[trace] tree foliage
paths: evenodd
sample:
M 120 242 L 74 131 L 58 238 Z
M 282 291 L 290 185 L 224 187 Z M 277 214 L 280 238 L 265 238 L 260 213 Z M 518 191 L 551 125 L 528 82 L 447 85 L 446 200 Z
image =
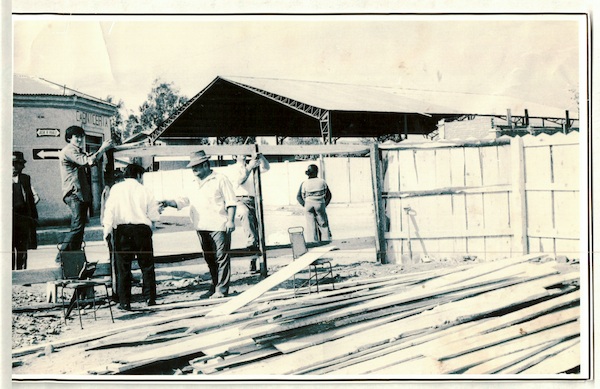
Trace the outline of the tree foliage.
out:
M 121 111 L 123 109 L 124 103 L 121 98 L 116 104 L 113 96 L 109 95 L 106 99 L 107 103 L 115 104 L 117 108 L 117 112 L 114 117 L 114 120 L 111 125 L 111 137 L 113 141 L 117 144 L 122 144 L 123 121 L 123 117 Z
M 187 97 L 179 95 L 179 89 L 175 87 L 173 83 L 164 82 L 159 79 L 155 79 L 151 90 L 147 97 L 147 101 L 142 104 L 139 108 L 141 114 L 140 119 L 140 123 L 144 130 L 149 129 L 153 129 L 159 126 L 173 113 L 188 101 Z
M 125 140 L 143 131 L 151 131 L 155 129 L 159 126 L 189 100 L 186 96 L 180 95 L 179 89 L 171 82 L 165 82 L 157 78 L 153 82 L 151 91 L 147 94 L 147 99 L 139 108 L 139 116 L 131 112 L 125 121 L 125 125 L 122 131 L 122 138 Z

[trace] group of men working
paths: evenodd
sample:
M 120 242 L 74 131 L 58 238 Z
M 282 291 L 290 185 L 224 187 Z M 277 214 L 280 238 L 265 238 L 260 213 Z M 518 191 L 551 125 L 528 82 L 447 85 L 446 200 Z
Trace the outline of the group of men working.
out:
M 133 260 L 137 260 L 142 273 L 142 294 L 148 306 L 156 305 L 156 288 L 152 236 L 153 227 L 166 207 L 182 208 L 189 207 L 189 216 L 200 241 L 204 257 L 211 275 L 212 283 L 205 297 L 220 298 L 228 296 L 231 276 L 230 252 L 231 244 L 231 234 L 235 229 L 236 212 L 246 234 L 248 254 L 252 254 L 251 271 L 257 271 L 256 258 L 260 251 L 258 233 L 258 224 L 253 173 L 258 169 L 262 172 L 268 171 L 270 167 L 265 157 L 259 154 L 249 158 L 243 155 L 236 156 L 236 178 L 233 185 L 227 176 L 212 170 L 209 156 L 201 150 L 191 154 L 189 165 L 195 177 L 195 184 L 189 192 L 180 197 L 158 201 L 143 184 L 144 168 L 132 163 L 125 168 L 123 180 L 115 183 L 104 195 L 106 199 L 102 211 L 102 221 L 104 237 L 116 261 L 117 298 L 121 309 L 131 310 L 131 265 Z M 96 163 L 104 153 L 113 147 L 112 141 L 106 140 L 97 151 L 90 155 L 84 151 L 85 132 L 80 126 L 70 126 L 65 133 L 67 144 L 59 154 L 63 199 L 71 211 L 71 227 L 60 247 L 60 251 L 81 250 L 87 213 L 91 200 L 91 191 L 85 170 Z M 309 178 L 300 185 L 297 200 L 304 206 L 307 216 L 307 229 L 309 240 L 332 240 L 325 209 L 331 198 L 331 193 L 325 181 L 317 177 L 318 171 L 316 165 L 310 165 L 306 173 Z

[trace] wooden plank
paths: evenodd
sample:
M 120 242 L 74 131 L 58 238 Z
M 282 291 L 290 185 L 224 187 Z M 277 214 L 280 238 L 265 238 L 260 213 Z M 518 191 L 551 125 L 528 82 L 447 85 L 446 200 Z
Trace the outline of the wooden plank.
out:
M 391 339 L 399 338 L 414 331 L 422 331 L 426 328 L 434 328 L 454 323 L 465 311 L 465 307 L 477 307 L 483 313 L 517 305 L 525 301 L 539 297 L 546 294 L 545 290 L 541 290 L 537 283 L 528 283 L 526 287 L 531 293 L 524 298 L 510 288 L 504 288 L 501 293 L 495 291 L 475 297 L 444 305 L 442 309 L 434 309 L 399 321 L 386 324 L 322 344 L 306 348 L 290 354 L 276 357 L 262 363 L 254 364 L 250 367 L 240 367 L 235 369 L 235 374 L 293 374 L 297 371 L 319 365 L 325 362 L 353 354 L 360 350 L 386 343 Z M 271 328 L 265 327 L 266 333 L 272 333 L 276 327 Z M 489 301 L 496 301 L 497 303 L 494 307 L 490 306 Z M 244 331 L 240 335 L 244 336 Z
M 206 317 L 212 317 L 230 314 L 257 298 L 274 287 L 285 281 L 309 265 L 315 260 L 321 257 L 330 251 L 337 248 L 332 245 L 328 245 L 312 249 L 307 253 L 296 259 L 288 265 L 270 276 L 264 280 L 223 304 L 219 306 L 207 313 Z
M 255 351 L 238 355 L 231 355 L 220 357 L 216 362 L 211 364 L 209 363 L 199 364 L 199 363 L 192 365 L 195 370 L 202 372 L 202 374 L 211 374 L 221 370 L 240 365 L 249 363 L 279 354 L 280 352 L 273 347 L 267 347 L 263 348 L 260 348 Z
M 549 355 L 541 362 L 531 367 L 520 372 L 520 374 L 558 374 L 581 365 L 581 356 L 580 339 L 578 338 L 560 345 L 559 345 L 553 350 L 546 350 L 545 354 L 551 354 L 555 352 L 557 354 Z
M 400 150 L 423 149 L 461 148 L 472 147 L 478 148 L 481 147 L 493 147 L 509 143 L 510 141 L 506 136 L 501 138 L 470 140 L 440 140 L 433 142 L 403 142 L 396 144 L 383 144 L 379 147 L 384 150 Z
M 449 343 L 433 342 L 432 347 L 428 350 L 428 355 L 434 357 L 439 360 L 450 359 L 482 348 L 489 347 L 508 341 L 516 339 L 524 339 L 528 334 L 551 329 L 560 325 L 573 323 L 579 316 L 580 312 L 579 307 L 575 307 L 554 313 L 552 313 L 530 321 L 498 330 L 490 333 L 473 335 Z
M 109 329 L 105 331 L 89 332 L 84 335 L 66 339 L 63 339 L 39 345 L 16 349 L 12 351 L 13 357 L 21 356 L 31 354 L 43 350 L 46 346 L 51 345 L 55 350 L 64 347 L 71 346 L 99 339 L 107 336 L 126 331 L 135 330 L 165 323 L 204 315 L 204 313 L 208 310 L 198 309 L 197 308 L 190 312 L 186 312 L 178 315 L 173 315 L 166 318 L 162 318 L 146 321 L 142 321 L 126 326 L 121 326 L 109 327 Z
M 513 237 L 513 230 L 509 228 L 489 228 L 491 229 L 482 228 L 475 230 L 429 230 L 419 229 L 419 239 L 427 239 L 431 240 L 442 239 L 471 238 L 498 237 Z M 403 231 L 399 232 L 397 231 L 385 233 L 385 238 L 390 240 L 399 239 L 408 239 L 408 231 Z M 416 240 L 413 229 L 411 232 L 411 238 Z
M 254 150 L 254 145 L 180 145 L 158 146 L 149 146 L 137 144 L 133 146 L 125 145 L 116 148 L 115 153 L 115 157 L 140 157 L 175 156 L 188 157 L 193 152 L 200 150 L 204 150 L 207 155 L 218 156 L 241 155 L 239 154 L 251 155 Z M 259 151 L 264 155 L 282 156 L 289 155 L 350 154 L 366 155 L 369 151 L 368 147 L 359 145 L 329 144 L 327 145 L 259 145 Z
M 539 353 L 554 345 L 557 341 L 549 341 L 538 335 L 538 344 L 533 345 L 533 339 L 528 339 L 526 343 L 521 340 L 507 342 L 501 345 L 483 350 L 488 353 L 476 362 L 475 356 L 469 359 L 470 364 L 477 363 L 468 369 L 469 365 L 456 365 L 460 367 L 452 367 L 448 365 L 446 361 L 442 362 L 444 366 L 444 370 L 452 374 L 494 374 L 504 368 L 509 367 L 521 361 Z M 454 359 L 447 361 L 453 363 Z
M 517 254 L 524 254 L 529 252 L 527 234 L 527 220 L 528 216 L 527 211 L 525 187 L 525 172 L 523 143 L 522 138 L 518 137 L 511 138 L 510 149 L 510 174 L 513 188 L 510 194 L 510 222 L 514 235 L 512 242 L 512 251 Z
M 416 346 L 423 344 L 433 339 L 448 335 L 460 329 L 471 327 L 474 323 L 467 323 L 456 326 L 452 326 L 430 330 L 423 333 L 394 340 L 380 346 L 358 352 L 347 358 L 343 358 L 332 362 L 326 367 L 314 372 L 324 374 L 328 373 L 343 374 L 364 374 L 365 371 L 371 371 L 375 369 L 381 368 L 388 363 L 386 360 L 406 360 L 423 356 L 419 352 L 414 351 Z M 373 362 L 380 357 L 384 357 L 374 363 Z M 348 368 L 346 371 L 342 370 Z
M 382 167 L 381 154 L 379 151 L 377 143 L 370 146 L 370 157 L 372 181 L 372 188 L 375 217 L 375 244 L 377 261 L 383 264 L 388 263 L 385 250 L 386 244 L 384 234 L 387 230 L 386 209 L 385 203 L 381 196 L 382 190 Z
M 580 338 L 575 338 L 566 342 L 562 342 L 551 348 L 543 351 L 539 354 L 515 364 L 502 370 L 498 371 L 498 374 L 520 374 L 529 368 L 534 367 L 548 358 L 550 358 L 570 345 L 571 342 L 576 343 Z M 557 374 L 571 367 L 575 367 L 580 364 L 580 353 L 575 359 L 568 361 L 565 369 L 550 373 L 545 374 Z M 545 369 L 549 368 L 549 364 L 541 367 Z M 572 366 L 569 362 L 576 362 Z

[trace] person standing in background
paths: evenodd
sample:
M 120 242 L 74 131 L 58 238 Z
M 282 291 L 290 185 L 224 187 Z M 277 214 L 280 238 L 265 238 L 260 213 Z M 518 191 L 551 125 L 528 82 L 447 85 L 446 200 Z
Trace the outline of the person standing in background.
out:
M 307 241 L 331 241 L 331 234 L 326 210 L 326 206 L 330 203 L 332 196 L 327 184 L 324 179 L 318 177 L 318 167 L 311 163 L 305 173 L 308 177 L 300 186 L 297 196 L 297 200 L 304 208 L 306 220 Z
M 237 202 L 237 207 L 236 214 L 239 219 L 246 238 L 246 251 L 250 254 L 254 254 L 259 253 L 258 223 L 256 201 L 254 177 L 253 171 L 258 167 L 261 173 L 267 172 L 270 168 L 270 164 L 264 156 L 259 153 L 249 158 L 245 155 L 239 155 L 235 156 L 236 161 L 235 168 L 235 176 L 233 184 Z M 251 260 L 250 267 L 250 272 L 257 272 L 257 257 L 253 256 Z
M 169 200 L 163 200 L 163 205 L 180 209 L 190 206 L 190 218 L 199 238 L 205 260 L 210 271 L 212 282 L 210 289 L 203 297 L 209 297 L 213 299 L 226 297 L 228 295 L 231 275 L 230 250 L 231 242 L 231 234 L 235 229 L 234 222 L 237 202 L 232 185 L 228 178 L 224 175 L 213 171 L 210 166 L 210 160 L 203 150 L 191 153 L 190 162 L 187 167 L 191 168 L 195 177 L 195 186 L 185 197 Z
M 12 270 L 23 270 L 27 269 L 27 250 L 37 248 L 37 242 L 36 229 L 38 221 L 38 214 L 36 204 L 40 201 L 39 197 L 31 183 L 31 179 L 29 175 L 22 173 L 25 166 L 26 161 L 22 152 L 18 151 L 14 151 L 12 156 L 13 210 L 12 243 Z
M 60 247 L 60 251 L 76 251 L 81 249 L 88 208 L 92 200 L 91 188 L 87 178 L 86 169 L 95 164 L 107 150 L 113 147 L 113 143 L 111 139 L 104 141 L 99 150 L 92 154 L 88 154 L 84 151 L 85 131 L 80 126 L 71 126 L 65 130 L 65 139 L 68 144 L 59 152 L 59 158 L 63 200 L 69 207 L 71 214 L 70 231 L 66 234 Z M 60 252 L 55 260 L 60 263 Z
M 159 220 L 162 209 L 150 191 L 143 186 L 142 182 L 145 171 L 143 167 L 136 164 L 130 164 L 125 169 L 123 182 L 114 184 L 107 199 L 102 220 L 105 241 L 112 233 L 114 245 L 114 252 L 117 262 L 117 273 L 119 308 L 126 310 L 131 310 L 131 286 L 132 280 L 131 269 L 132 261 L 137 259 L 142 275 L 142 294 L 148 306 L 156 305 L 156 283 L 153 250 L 152 231 L 155 222 Z

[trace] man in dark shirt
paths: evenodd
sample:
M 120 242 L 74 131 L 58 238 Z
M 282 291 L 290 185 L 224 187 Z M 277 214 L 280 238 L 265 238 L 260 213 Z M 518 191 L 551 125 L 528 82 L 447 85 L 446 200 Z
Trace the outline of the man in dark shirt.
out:
M 92 199 L 91 194 L 91 189 L 86 174 L 86 168 L 96 163 L 104 153 L 104 152 L 113 147 L 112 140 L 108 140 L 104 141 L 99 150 L 92 154 L 88 154 L 83 150 L 85 137 L 85 131 L 80 126 L 71 126 L 65 130 L 65 139 L 68 144 L 59 152 L 60 171 L 61 175 L 63 200 L 69 207 L 71 212 L 71 221 L 70 230 L 64 238 L 60 248 L 61 251 L 70 250 L 68 251 L 80 250 L 82 244 L 86 219 L 87 211 Z M 57 255 L 57 263 L 61 260 Z
M 12 177 L 13 189 L 13 208 L 12 253 L 12 270 L 23 270 L 27 268 L 27 249 L 37 247 L 36 230 L 38 215 L 36 205 L 39 200 L 37 193 L 31 184 L 30 176 L 22 173 L 25 166 L 26 161 L 22 152 L 14 150 L 12 159 L 13 169 Z

